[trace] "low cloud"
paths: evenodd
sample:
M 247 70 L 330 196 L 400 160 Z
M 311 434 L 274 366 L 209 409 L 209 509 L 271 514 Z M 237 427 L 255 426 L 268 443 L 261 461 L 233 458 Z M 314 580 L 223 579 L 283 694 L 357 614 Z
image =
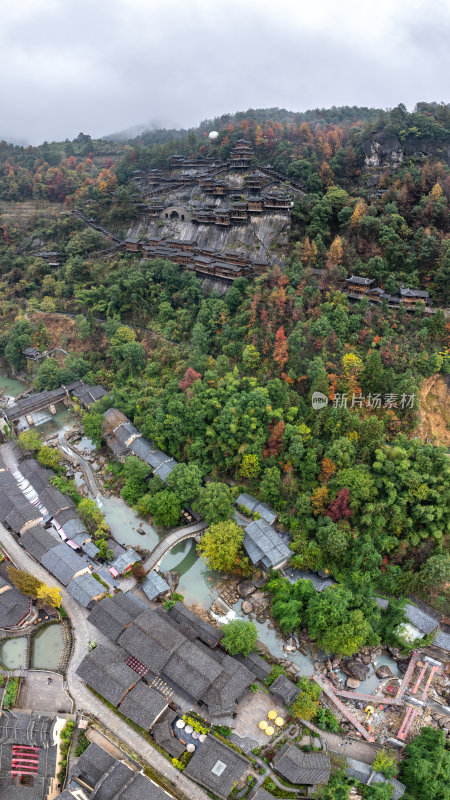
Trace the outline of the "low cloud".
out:
M 410 109 L 417 100 L 448 100 L 450 9 L 446 0 L 411 0 L 407 3 L 396 0 L 339 0 L 324 0 L 314 4 L 307 0 L 228 0 L 225 5 L 209 0 L 167 0 L 162 4 L 152 0 L 23 0 L 3 7 L 0 31 L 0 67 L 2 71 L 0 137 L 35 142 L 73 138 L 82 130 L 96 137 L 142 123 L 187 127 L 218 114 L 254 107 L 280 106 L 295 110 L 334 105 L 357 105 L 391 107 L 403 101 Z

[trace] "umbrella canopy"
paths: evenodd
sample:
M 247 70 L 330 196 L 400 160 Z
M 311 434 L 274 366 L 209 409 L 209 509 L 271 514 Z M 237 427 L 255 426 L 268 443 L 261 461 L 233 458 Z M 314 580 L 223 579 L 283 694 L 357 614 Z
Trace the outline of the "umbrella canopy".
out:
M 188 752 L 192 753 L 195 752 L 196 747 L 195 746 L 193 743 L 188 743 L 186 748 Z
M 200 734 L 196 731 L 194 730 L 192 734 L 192 738 L 195 739 L 199 739 Z
M 265 734 L 269 736 L 270 736 L 274 734 L 274 729 L 272 726 L 268 726 L 265 730 Z
M 267 715 L 269 720 L 275 720 L 278 715 L 277 711 L 273 710 L 270 710 Z
M 176 723 L 176 727 L 179 729 L 181 729 L 185 727 L 185 723 L 182 719 L 178 719 Z
M 190 725 L 186 725 L 185 730 L 185 731 L 187 734 L 191 734 L 193 731 L 193 727 Z
M 284 720 L 282 717 L 278 716 L 275 720 L 275 725 L 279 727 L 283 726 L 284 724 Z
M 262 730 L 265 730 L 268 726 L 268 722 L 265 720 L 261 720 L 259 724 L 259 728 Z
M 199 737 L 199 741 L 202 742 L 204 742 L 205 741 L 207 737 L 206 734 L 201 734 Z

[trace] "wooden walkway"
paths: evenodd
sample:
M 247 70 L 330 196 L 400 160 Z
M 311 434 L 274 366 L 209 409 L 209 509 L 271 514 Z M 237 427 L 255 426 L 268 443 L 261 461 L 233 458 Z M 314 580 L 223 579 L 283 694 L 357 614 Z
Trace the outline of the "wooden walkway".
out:
M 417 662 L 419 658 L 420 652 L 414 651 L 405 674 L 403 680 L 397 693 L 396 698 L 398 700 L 402 698 L 405 691 L 412 676 Z
M 403 705 L 404 701 L 400 698 L 400 699 L 367 694 L 359 693 L 355 691 L 341 690 L 335 689 L 335 695 L 342 697 L 352 699 L 356 701 L 360 700 L 369 702 L 370 703 L 374 703 L 388 705 Z
M 340 700 L 336 695 L 333 687 L 323 679 L 314 674 L 313 679 L 322 689 L 329 698 L 337 707 L 341 712 L 368 742 L 374 742 L 375 740 L 373 736 L 368 731 Z

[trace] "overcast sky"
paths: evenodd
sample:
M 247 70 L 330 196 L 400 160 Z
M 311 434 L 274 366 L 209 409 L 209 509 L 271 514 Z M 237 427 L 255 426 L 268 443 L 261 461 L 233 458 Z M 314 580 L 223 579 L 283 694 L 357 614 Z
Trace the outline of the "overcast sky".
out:
M 363 105 L 387 108 L 403 102 L 411 109 L 417 100 L 450 101 L 450 0 L 1 0 L 0 7 L 0 137 L 36 143 L 75 137 L 81 131 L 97 137 L 143 123 L 160 127 L 188 127 L 219 114 L 255 107 L 285 107 L 293 111 L 335 105 Z

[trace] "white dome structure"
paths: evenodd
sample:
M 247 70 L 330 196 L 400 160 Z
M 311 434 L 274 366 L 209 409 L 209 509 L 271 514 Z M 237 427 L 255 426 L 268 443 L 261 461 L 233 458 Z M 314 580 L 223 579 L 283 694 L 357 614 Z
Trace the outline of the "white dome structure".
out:
M 216 131 L 211 131 L 208 138 L 212 141 L 216 140 L 219 136 L 219 133 Z

